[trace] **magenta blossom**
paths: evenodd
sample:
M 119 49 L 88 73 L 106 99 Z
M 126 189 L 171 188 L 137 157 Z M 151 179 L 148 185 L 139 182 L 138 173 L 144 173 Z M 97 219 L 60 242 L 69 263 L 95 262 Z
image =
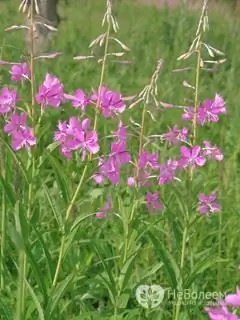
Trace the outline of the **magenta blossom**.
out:
M 222 114 L 226 114 L 227 112 L 223 98 L 220 95 L 216 94 L 214 100 L 205 100 L 202 105 L 198 106 L 197 110 L 196 119 L 198 124 L 203 125 L 207 123 L 216 122 L 220 121 L 219 120 L 219 115 Z M 185 112 L 182 117 L 184 120 L 193 121 L 194 117 L 194 108 L 192 107 L 186 107 Z
M 10 72 L 11 76 L 11 80 L 15 81 L 19 81 L 23 80 L 30 79 L 30 70 L 27 63 L 23 63 L 21 64 L 17 64 L 12 66 Z
M 178 161 L 169 159 L 165 164 L 161 164 L 159 167 L 160 169 L 159 184 L 162 185 L 166 184 L 167 183 L 177 179 L 175 176 L 176 172 L 178 169 Z
M 98 139 L 97 132 L 89 130 L 90 126 L 90 119 L 85 119 L 81 122 L 74 117 L 69 118 L 69 124 L 66 123 L 66 121 L 62 122 L 60 121 L 58 125 L 59 130 L 55 132 L 54 136 L 55 140 L 59 142 L 61 149 L 62 154 L 67 158 L 72 158 L 72 152 L 76 150 L 81 150 L 83 158 L 84 159 L 87 151 L 95 155 L 99 150 Z
M 104 178 L 108 178 L 112 184 L 118 184 L 120 180 L 120 172 L 121 166 L 130 162 L 131 158 L 130 154 L 126 151 L 126 143 L 124 142 L 116 142 L 111 144 L 111 154 L 107 157 L 104 159 L 100 159 L 99 162 L 99 170 L 93 177 L 95 181 L 99 184 L 101 184 L 104 182 Z
M 133 187 L 136 185 L 144 187 L 149 187 L 153 184 L 149 180 L 154 170 L 158 170 L 159 168 L 159 162 L 158 164 L 159 155 L 156 153 L 149 153 L 146 151 L 142 151 L 139 156 L 136 171 L 137 176 L 133 177 L 128 177 L 127 182 L 128 186 Z
M 227 305 L 230 306 L 236 307 L 240 307 L 240 290 L 238 287 L 235 294 L 230 294 L 226 296 L 224 300 Z
M 223 305 L 215 308 L 205 308 L 206 312 L 207 312 L 210 319 L 213 320 L 239 320 L 238 316 L 237 315 L 232 313 Z
M 0 113 L 7 113 L 14 110 L 16 106 L 16 102 L 19 100 L 17 96 L 16 90 L 7 88 L 8 87 L 3 87 L 1 91 L 0 98 Z
M 166 140 L 169 144 L 170 145 L 175 145 L 179 143 L 180 142 L 185 142 L 187 141 L 188 133 L 189 130 L 186 128 L 178 129 L 178 126 L 176 125 L 174 125 L 172 129 L 171 127 L 168 132 L 162 135 L 162 140 Z
M 118 127 L 117 131 L 113 132 L 113 136 L 117 138 L 118 140 L 118 142 L 126 142 L 127 138 L 127 131 L 126 126 L 123 125 L 122 121 L 119 121 Z
M 36 139 L 33 135 L 33 131 L 32 128 L 28 127 L 26 123 L 27 118 L 27 114 L 22 112 L 19 116 L 17 113 L 15 113 L 11 115 L 10 122 L 4 126 L 4 131 L 8 133 L 11 136 L 12 140 L 11 145 L 13 149 L 13 150 L 17 151 L 25 147 L 29 151 L 30 147 L 36 144 Z
M 65 94 L 65 98 L 72 101 L 72 106 L 75 108 L 81 108 L 84 112 L 86 109 L 87 105 L 91 104 L 90 103 L 90 98 L 85 94 L 83 90 L 79 89 L 78 89 L 71 95 L 69 95 Z
M 153 192 L 155 193 L 147 193 L 146 198 L 146 206 L 149 212 L 149 213 L 153 213 L 157 211 L 162 211 L 164 208 L 163 204 L 160 202 L 159 201 L 159 196 L 157 192 Z
M 224 157 L 223 153 L 217 147 L 216 145 L 212 146 L 209 141 L 205 141 L 203 142 L 205 146 L 203 149 L 203 155 L 209 157 L 211 159 L 218 161 L 222 161 Z
M 105 118 L 109 117 L 113 117 L 114 115 L 122 113 L 125 109 L 126 107 L 124 102 L 120 93 L 113 91 L 112 91 L 105 86 L 103 84 L 102 86 L 99 91 L 100 92 L 95 92 L 93 93 L 91 98 L 93 102 L 97 103 L 99 100 L 99 106 Z
M 184 168 L 191 166 L 195 167 L 196 166 L 202 166 L 206 163 L 206 159 L 203 156 L 201 151 L 201 147 L 196 145 L 197 146 L 190 147 L 190 148 L 183 146 L 180 150 L 181 154 L 181 158 L 178 163 L 179 163 L 179 167 Z
M 96 213 L 96 218 L 101 219 L 105 218 L 106 217 L 108 212 L 112 209 L 112 201 L 110 195 L 107 200 L 107 202 L 104 207 L 100 209 L 100 211 Z
M 142 151 L 139 156 L 138 165 L 139 168 L 141 169 L 149 167 L 154 170 L 160 169 L 159 168 L 159 162 L 158 164 L 159 155 L 157 153 L 153 153 L 151 154 L 146 151 Z
M 36 99 L 37 103 L 41 104 L 42 108 L 46 107 L 47 106 L 51 106 L 54 108 L 58 108 L 63 101 L 65 101 L 64 93 L 64 89 L 63 85 L 58 78 L 50 74 L 46 74 L 45 80 L 44 80 L 43 84 L 40 85 L 38 93 L 36 95 Z
M 199 201 L 198 212 L 203 215 L 209 215 L 218 212 L 220 212 L 221 208 L 221 207 L 217 200 L 217 194 L 214 192 L 212 192 L 209 196 L 204 194 L 200 193 L 198 197 Z

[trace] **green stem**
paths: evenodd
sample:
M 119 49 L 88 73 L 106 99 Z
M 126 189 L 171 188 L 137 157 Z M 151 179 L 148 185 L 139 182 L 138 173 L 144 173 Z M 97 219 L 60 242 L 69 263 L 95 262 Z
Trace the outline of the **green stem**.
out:
M 16 319 L 19 320 L 24 317 L 25 305 L 25 301 L 26 287 L 25 282 L 27 271 L 27 257 L 25 251 L 21 250 L 19 256 L 19 287 L 17 300 Z M 34 32 L 33 28 L 34 24 L 34 2 L 35 1 L 31 0 L 31 22 L 30 26 L 31 40 L 30 66 L 31 74 L 31 110 L 32 122 L 33 132 L 35 135 L 35 117 L 36 119 L 35 110 L 35 103 L 34 80 Z M 31 180 L 29 185 L 28 194 L 28 202 L 27 217 L 27 222 L 29 222 L 31 217 L 32 209 L 33 186 L 35 174 L 35 162 L 34 149 L 31 152 L 32 159 L 32 163 Z
M 94 129 L 96 132 L 97 124 L 98 115 L 100 104 L 100 90 L 103 84 L 103 82 L 105 71 L 107 59 L 107 55 L 109 42 L 110 31 L 111 29 L 111 25 L 109 22 L 108 25 L 106 34 L 106 38 L 104 50 L 103 62 L 102 65 L 100 79 L 98 91 L 98 97 L 96 107 L 95 117 L 94 122 Z
M 221 259 L 222 255 L 222 231 L 223 219 L 222 212 L 219 212 L 218 219 L 218 254 L 219 260 Z M 224 194 L 224 172 L 225 174 L 224 167 L 224 162 L 222 161 L 220 165 L 219 172 L 219 174 L 220 196 Z M 222 276 L 222 265 L 220 261 L 218 262 L 217 277 L 217 288 L 220 293 L 221 288 Z M 222 124 L 220 135 L 220 147 L 222 148 L 224 144 L 225 130 L 224 124 L 223 126 Z
M 73 196 L 69 205 L 66 212 L 65 217 L 65 226 L 67 222 L 74 206 L 77 198 L 78 197 L 87 171 L 88 166 L 88 162 L 87 162 L 84 168 L 81 178 Z M 56 285 L 58 278 L 62 261 L 63 259 L 64 246 L 66 238 L 65 232 L 62 236 L 60 250 L 57 265 L 53 281 L 52 286 L 53 287 Z
M 23 272 L 25 263 L 25 253 L 23 249 L 21 247 L 19 254 L 19 283 L 17 296 L 18 296 L 16 307 L 16 313 L 15 320 L 23 320 L 23 312 L 22 297 L 24 294 L 24 276 Z
M 1 264 L 0 268 L 1 278 L 1 284 L 0 286 L 1 290 L 4 290 L 5 285 L 4 276 L 4 271 L 5 267 L 4 263 L 5 257 L 5 253 L 6 235 L 6 201 L 5 194 L 3 191 L 2 196 L 2 207 L 1 232 Z
M 194 104 L 194 117 L 192 125 L 193 139 L 193 146 L 196 142 L 197 128 L 197 113 L 198 105 L 199 87 L 200 70 L 201 56 L 201 43 L 199 43 L 199 45 L 197 55 L 197 64 L 196 68 L 195 85 Z
M 146 103 L 147 102 L 144 102 L 143 111 L 142 110 L 141 125 L 140 133 L 139 144 L 139 148 L 138 155 L 139 157 L 142 151 L 143 146 L 144 132 L 145 119 L 147 106 Z M 138 181 L 139 172 L 139 168 L 137 164 L 136 167 L 136 174 L 135 181 Z
M 183 270 L 185 257 L 187 237 L 188 231 L 188 225 L 186 225 L 184 229 L 182 242 L 181 255 L 180 265 L 180 269 L 181 275 Z M 178 294 L 177 299 L 177 303 L 176 307 L 175 318 L 173 319 L 178 320 L 179 318 L 179 317 L 181 306 L 181 295 Z

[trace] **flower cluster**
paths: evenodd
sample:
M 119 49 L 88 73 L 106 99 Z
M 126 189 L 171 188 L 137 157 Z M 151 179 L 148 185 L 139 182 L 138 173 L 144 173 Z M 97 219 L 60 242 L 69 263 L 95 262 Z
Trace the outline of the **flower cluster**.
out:
M 96 154 L 99 150 L 98 137 L 96 132 L 90 130 L 90 119 L 85 119 L 81 122 L 75 117 L 71 117 L 68 124 L 67 121 L 59 122 L 58 127 L 59 130 L 54 133 L 54 139 L 59 143 L 62 154 L 67 158 L 72 158 L 72 152 L 78 150 L 82 150 L 82 159 L 84 160 L 87 151 L 92 154 Z
M 117 141 L 111 143 L 111 151 L 109 155 L 105 158 L 100 158 L 98 165 L 99 170 L 93 177 L 98 184 L 102 184 L 106 178 L 110 180 L 110 182 L 114 184 L 118 184 L 120 180 L 120 170 L 123 165 L 129 163 L 131 159 L 130 153 L 126 149 L 126 128 L 123 127 L 121 122 L 118 129 L 114 135 L 118 137 Z
M 11 143 L 13 150 L 17 151 L 25 147 L 29 151 L 30 147 L 36 144 L 36 139 L 33 135 L 33 129 L 27 126 L 27 114 L 25 113 L 17 114 L 19 113 L 13 113 L 10 118 L 10 120 L 4 127 L 4 131 L 10 135 L 12 140 Z
M 193 121 L 194 117 L 196 117 L 197 123 L 203 126 L 204 124 L 214 122 L 218 122 L 219 120 L 219 115 L 221 114 L 225 114 L 227 113 L 224 100 L 223 99 L 219 94 L 216 94 L 214 99 L 212 100 L 205 100 L 202 105 L 201 105 L 197 108 L 197 112 L 196 116 L 194 113 L 194 109 L 195 108 L 191 107 L 186 108 L 184 113 L 182 117 L 183 120 L 192 121 Z
M 159 162 L 159 154 L 145 149 L 140 150 L 137 161 L 133 169 L 133 174 L 128 176 L 127 183 L 128 187 L 148 188 L 153 186 L 153 180 L 160 186 L 176 181 L 181 181 L 179 177 L 182 171 L 190 168 L 192 170 L 205 165 L 208 160 L 223 161 L 223 153 L 218 147 L 207 140 L 203 141 L 203 145 L 192 145 L 188 128 L 175 126 L 160 136 L 162 141 L 166 141 L 170 145 L 176 146 L 180 143 L 180 159 L 169 158 L 164 163 Z M 102 85 L 98 90 L 88 95 L 81 89 L 77 89 L 70 94 L 64 92 L 64 84 L 54 75 L 47 73 L 44 80 L 40 85 L 35 97 L 42 110 L 49 106 L 57 109 L 64 103 L 70 102 L 74 108 L 85 114 L 88 106 L 98 107 L 104 118 L 116 118 L 127 109 L 122 95 L 118 92 L 110 90 L 106 85 Z M 65 158 L 70 159 L 76 151 L 82 155 L 82 161 L 86 158 L 86 153 L 97 154 L 100 149 L 98 133 L 90 128 L 90 118 L 81 116 L 77 117 L 71 116 L 68 121 L 59 121 L 57 129 L 54 134 L 54 140 L 58 143 L 61 153 Z M 18 114 L 16 110 L 16 104 L 20 100 L 15 89 L 3 87 L 0 94 L 0 112 L 6 116 L 7 120 L 4 130 L 11 138 L 12 148 L 17 151 L 23 148 L 29 149 L 37 142 L 33 134 L 33 129 L 27 126 L 27 112 Z M 106 179 L 115 185 L 120 183 L 122 165 L 132 164 L 130 154 L 127 148 L 127 127 L 119 120 L 118 129 L 111 134 L 115 139 L 110 146 L 110 154 L 98 157 L 98 168 L 93 177 L 96 183 L 103 184 Z M 213 100 L 206 100 L 197 107 L 197 123 L 201 125 L 218 121 L 221 114 L 227 114 L 224 100 L 218 93 Z M 217 200 L 217 196 L 214 192 L 209 195 L 199 194 L 198 212 L 203 215 L 209 215 L 220 211 L 220 206 Z M 25 79 L 30 79 L 30 72 L 27 63 L 12 65 L 10 72 L 13 81 L 21 81 Z M 164 209 L 157 192 L 147 192 L 145 195 L 146 205 L 149 212 L 159 211 Z M 188 107 L 184 109 L 183 120 L 194 121 L 194 107 Z M 108 199 L 107 208 L 111 208 Z

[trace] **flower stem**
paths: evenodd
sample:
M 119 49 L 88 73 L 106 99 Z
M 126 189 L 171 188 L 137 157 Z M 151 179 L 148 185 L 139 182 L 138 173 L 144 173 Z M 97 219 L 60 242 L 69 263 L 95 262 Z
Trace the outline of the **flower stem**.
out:
M 88 166 L 88 162 L 87 162 L 84 168 L 81 178 L 77 187 L 70 203 L 67 209 L 65 216 L 65 225 L 67 224 L 69 217 L 75 204 L 77 198 L 81 189 L 83 183 L 87 170 Z M 57 265 L 55 272 L 53 281 L 52 286 L 53 287 L 56 285 L 58 278 L 62 261 L 63 259 L 64 246 L 66 238 L 66 237 L 65 233 L 63 233 L 61 241 L 61 243 L 59 255 Z
M 101 97 L 100 96 L 100 91 L 103 84 L 104 77 L 106 65 L 107 60 L 107 56 L 109 41 L 109 37 L 110 35 L 111 25 L 109 21 L 108 23 L 106 35 L 105 43 L 103 60 L 102 65 L 100 79 L 98 91 L 98 95 L 96 107 L 94 122 L 94 131 L 96 131 L 97 127 L 97 122 L 99 110 Z
M 27 257 L 25 252 L 21 247 L 19 254 L 19 287 L 17 299 L 16 316 L 16 320 L 21 320 L 24 316 L 25 304 L 25 292 L 26 290 L 25 285 L 25 281 L 27 270 Z M 35 105 L 34 82 L 34 32 L 33 28 L 34 24 L 34 2 L 35 1 L 31 0 L 30 21 L 31 50 L 30 55 L 31 82 L 31 111 L 33 131 L 35 134 L 35 117 L 36 119 L 35 110 Z M 31 180 L 29 185 L 28 194 L 28 200 L 27 219 L 28 223 L 31 217 L 32 209 L 33 186 L 35 174 L 35 164 L 34 149 L 31 153 L 32 167 L 31 176 Z
M 1 227 L 1 264 L 0 269 L 1 277 L 0 286 L 1 290 L 4 290 L 5 285 L 4 276 L 4 272 L 5 266 L 4 268 L 5 253 L 6 235 L 6 200 L 4 192 L 2 194 L 2 208 Z

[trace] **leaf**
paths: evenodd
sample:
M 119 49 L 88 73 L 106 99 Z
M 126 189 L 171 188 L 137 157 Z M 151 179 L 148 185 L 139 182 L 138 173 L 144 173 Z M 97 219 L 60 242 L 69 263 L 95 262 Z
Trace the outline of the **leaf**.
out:
M 71 183 L 69 183 L 69 176 L 65 173 L 64 166 L 60 164 L 58 160 L 51 155 L 49 155 L 49 159 L 52 166 L 53 171 L 55 175 L 56 181 L 58 185 L 58 187 L 62 194 L 64 200 L 67 205 L 70 201 L 71 196 L 70 198 L 71 191 L 70 189 Z
M 215 266 L 220 262 L 227 262 L 227 260 L 221 259 L 220 260 L 218 256 L 215 256 L 211 255 L 197 263 L 196 264 L 192 272 L 191 273 L 184 282 L 184 286 L 185 288 L 189 288 L 196 279 L 197 279 L 198 275 L 203 273 Z
M 164 266 L 170 282 L 171 282 L 172 288 L 180 290 L 181 289 L 182 281 L 180 271 L 176 262 L 174 258 L 160 240 L 153 235 L 152 232 L 149 232 L 148 235 L 161 259 L 164 264 Z M 179 286 L 180 283 L 180 288 Z
M 35 293 L 34 292 L 34 291 L 30 285 L 26 278 L 24 279 L 30 294 L 35 304 L 36 308 L 38 312 L 39 318 L 37 319 L 41 320 L 45 320 L 44 313 L 40 303 Z
M 47 319 L 52 315 L 56 308 L 59 301 L 65 292 L 68 286 L 71 282 L 73 280 L 74 276 L 73 274 L 70 274 L 62 281 L 55 286 L 51 291 L 48 303 L 46 309 L 45 315 Z
M 3 178 L 1 174 L 0 177 L 0 184 L 2 187 L 4 191 L 4 195 L 5 195 L 8 201 L 11 205 L 13 208 L 15 205 L 15 198 L 13 190 L 10 184 L 11 183 L 7 183 L 4 178 Z
M 50 206 L 57 222 L 59 227 L 60 231 L 63 232 L 65 228 L 64 226 L 63 219 L 61 214 L 62 213 L 57 210 L 52 196 L 50 195 L 49 190 L 46 185 L 43 185 L 43 188 L 45 193 Z
M 141 242 L 137 247 L 135 251 L 135 252 L 132 253 L 125 262 L 121 269 L 120 275 L 119 278 L 119 288 L 120 292 L 124 291 L 124 290 L 128 283 L 131 276 L 132 276 L 133 264 L 138 253 L 140 248 L 142 247 L 142 246 Z
M 46 258 L 45 260 L 47 264 L 49 270 L 50 278 L 51 283 L 53 280 L 55 270 L 54 265 L 54 263 L 50 253 L 48 249 L 47 245 L 44 240 L 41 233 L 38 230 L 35 226 L 36 225 L 32 225 L 33 228 L 37 235 L 39 241 L 45 254 Z

